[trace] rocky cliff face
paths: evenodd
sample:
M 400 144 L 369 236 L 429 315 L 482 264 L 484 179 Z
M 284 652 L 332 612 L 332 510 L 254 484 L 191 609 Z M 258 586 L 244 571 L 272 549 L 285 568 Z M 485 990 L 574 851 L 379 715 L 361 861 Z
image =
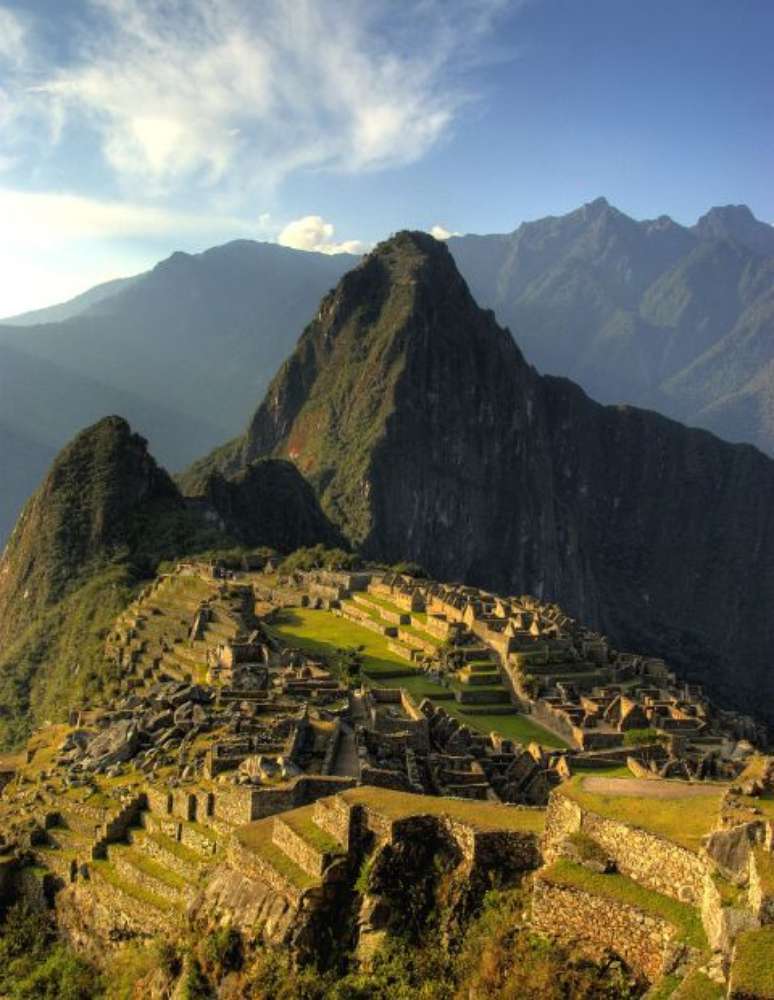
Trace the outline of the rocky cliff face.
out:
M 478 309 L 446 248 L 422 233 L 403 233 L 379 247 L 326 298 L 295 352 L 276 376 L 245 437 L 231 448 L 224 466 L 228 471 L 265 453 L 294 460 L 313 483 L 328 514 L 368 556 L 385 560 L 416 559 L 441 578 L 460 579 L 510 592 L 531 592 L 560 602 L 570 613 L 609 632 L 619 644 L 661 652 L 735 705 L 762 712 L 774 686 L 769 660 L 774 648 L 774 630 L 765 611 L 774 596 L 774 464 L 750 446 L 733 446 L 644 410 L 599 406 L 567 380 L 540 377 L 525 361 L 509 333 L 498 327 L 491 313 Z

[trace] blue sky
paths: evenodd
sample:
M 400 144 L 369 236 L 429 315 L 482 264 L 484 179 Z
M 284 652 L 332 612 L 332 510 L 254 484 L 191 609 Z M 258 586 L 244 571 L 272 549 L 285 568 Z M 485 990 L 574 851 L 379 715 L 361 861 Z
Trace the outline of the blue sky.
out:
M 0 264 L 7 279 L 0 288 L 0 316 L 62 300 L 104 279 L 142 270 L 175 249 L 195 251 L 237 236 L 270 240 L 309 249 L 363 249 L 396 229 L 408 227 L 464 232 L 509 231 L 523 220 L 562 213 L 600 195 L 639 219 L 665 213 L 688 225 L 713 204 L 746 202 L 761 219 L 774 222 L 774 3 L 766 0 L 122 0 L 0 0 Z

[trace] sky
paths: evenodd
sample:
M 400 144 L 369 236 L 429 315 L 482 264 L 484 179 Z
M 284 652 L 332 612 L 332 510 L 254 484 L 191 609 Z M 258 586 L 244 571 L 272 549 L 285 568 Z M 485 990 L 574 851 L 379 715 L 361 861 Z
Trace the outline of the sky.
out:
M 564 213 L 601 195 L 636 219 L 667 215 L 690 225 L 713 204 L 746 203 L 760 219 L 774 223 L 774 2 L 770 0 L 0 0 L 0 303 L 0 317 L 62 301 L 104 280 L 143 271 L 175 250 L 194 252 L 240 237 L 265 240 L 309 250 L 361 252 L 399 228 L 422 228 L 437 234 L 510 231 L 524 220 Z

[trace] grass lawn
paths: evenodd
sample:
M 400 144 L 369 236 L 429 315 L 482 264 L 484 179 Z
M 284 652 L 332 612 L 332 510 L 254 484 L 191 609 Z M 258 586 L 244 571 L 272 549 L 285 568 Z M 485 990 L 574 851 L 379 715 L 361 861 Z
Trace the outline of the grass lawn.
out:
M 443 798 L 364 786 L 350 789 L 340 794 L 347 802 L 366 806 L 394 821 L 414 815 L 444 815 L 467 823 L 482 831 L 502 830 L 540 834 L 543 830 L 545 821 L 545 811 L 541 809 L 531 809 L 472 800 Z
M 586 791 L 582 785 L 587 775 L 577 775 L 559 787 L 560 791 L 580 804 L 583 808 L 603 816 L 626 823 L 665 838 L 695 853 L 699 851 L 703 837 L 715 827 L 725 786 L 719 787 L 716 794 L 681 798 L 640 798 L 632 794 L 598 793 Z
M 727 996 L 725 988 L 712 981 L 699 970 L 694 970 L 688 974 L 672 995 L 672 1000 L 721 1000 Z
M 631 879 L 619 874 L 600 874 L 562 858 L 548 869 L 540 873 L 538 877 L 555 885 L 578 889 L 603 898 L 633 906 L 653 916 L 659 917 L 675 927 L 681 939 L 693 947 L 703 949 L 708 947 L 699 912 L 691 906 L 677 901 L 665 895 L 643 887 Z
M 765 998 L 774 998 L 774 926 L 767 926 L 759 930 L 742 933 L 737 939 L 731 975 L 732 990 L 739 994 Z
M 531 720 L 529 716 L 518 713 L 511 715 L 466 715 L 461 712 L 456 702 L 449 703 L 443 702 L 443 706 L 446 710 L 472 729 L 477 729 L 488 734 L 493 731 L 522 744 L 537 742 L 546 747 L 563 749 L 568 745 L 559 737 Z
M 309 653 L 324 656 L 330 655 L 340 648 L 363 647 L 364 672 L 374 686 L 403 687 L 419 702 L 425 697 L 438 700 L 439 704 L 470 728 L 487 734 L 495 730 L 505 737 L 524 743 L 536 741 L 547 747 L 563 748 L 567 745 L 557 736 L 520 714 L 508 715 L 465 715 L 460 712 L 457 703 L 449 699 L 450 689 L 434 683 L 419 669 L 412 666 L 388 648 L 388 639 L 341 617 L 325 611 L 305 608 L 284 609 L 280 619 L 269 629 L 288 644 Z
M 337 649 L 363 647 L 364 671 L 370 676 L 376 677 L 395 671 L 419 671 L 388 648 L 388 639 L 381 635 L 330 612 L 305 608 L 284 609 L 276 623 L 270 626 L 270 631 L 280 637 L 288 644 L 309 653 L 324 656 L 331 656 Z

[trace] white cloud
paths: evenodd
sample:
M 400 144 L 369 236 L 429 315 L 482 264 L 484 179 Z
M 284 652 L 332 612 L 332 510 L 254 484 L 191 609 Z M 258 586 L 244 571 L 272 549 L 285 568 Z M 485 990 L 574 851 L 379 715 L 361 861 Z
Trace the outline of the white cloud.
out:
M 25 59 L 27 55 L 26 34 L 27 36 L 26 26 L 15 12 L 3 5 L 0 5 L 0 61 L 6 62 L 12 65 L 20 65 Z
M 266 0 L 258 5 L 249 0 L 89 0 L 94 13 L 85 37 L 71 62 L 38 81 L 33 94 L 46 97 L 48 113 L 67 128 L 88 126 L 94 132 L 105 161 L 124 181 L 162 193 L 189 180 L 212 184 L 227 178 L 235 185 L 275 185 L 294 170 L 306 168 L 353 172 L 396 166 L 416 161 L 445 136 L 469 95 L 459 79 L 506 0 L 418 0 L 396 6 L 388 0 Z
M 443 226 L 439 224 L 435 224 L 430 228 L 430 233 L 436 240 L 443 241 L 447 240 L 453 236 L 458 236 L 461 234 L 447 229 Z
M 320 252 L 330 254 L 344 253 L 361 254 L 367 249 L 366 244 L 358 240 L 349 240 L 341 242 L 334 242 L 335 228 L 333 224 L 326 221 L 319 215 L 309 215 L 290 222 L 282 229 L 277 238 L 277 242 L 281 245 L 301 250 Z

